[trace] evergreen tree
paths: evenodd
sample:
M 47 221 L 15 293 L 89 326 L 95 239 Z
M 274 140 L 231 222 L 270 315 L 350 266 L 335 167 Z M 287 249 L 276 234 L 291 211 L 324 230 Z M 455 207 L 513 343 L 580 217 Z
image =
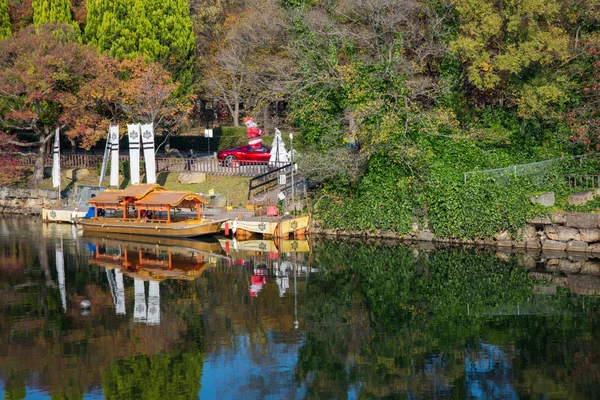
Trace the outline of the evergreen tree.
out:
M 0 39 L 11 36 L 11 25 L 8 10 L 8 0 L 0 0 Z
M 186 0 L 88 0 L 87 5 L 88 14 L 85 32 L 86 41 L 95 45 L 104 52 L 118 59 L 132 59 L 141 54 L 149 61 L 159 61 L 172 73 L 184 91 L 188 90 L 192 81 L 194 48 L 195 44 L 190 15 Z
M 74 27 L 76 32 L 79 32 L 79 25 L 72 19 L 71 5 L 70 0 L 32 0 L 33 14 L 33 20 L 35 25 L 39 25 L 48 22 L 66 23 Z

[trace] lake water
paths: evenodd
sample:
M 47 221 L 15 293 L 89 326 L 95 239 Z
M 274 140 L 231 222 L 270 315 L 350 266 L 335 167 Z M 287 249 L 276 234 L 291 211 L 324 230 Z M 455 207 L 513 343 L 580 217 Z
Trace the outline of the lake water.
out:
M 0 399 L 292 399 L 311 398 L 504 399 L 588 399 L 600 398 L 600 260 L 559 255 L 503 254 L 472 249 L 434 249 L 350 241 L 291 241 L 276 245 L 269 241 L 234 242 L 213 240 L 172 242 L 148 238 L 87 236 L 68 225 L 44 225 L 38 218 L 0 218 Z M 88 300 L 89 308 L 80 305 Z

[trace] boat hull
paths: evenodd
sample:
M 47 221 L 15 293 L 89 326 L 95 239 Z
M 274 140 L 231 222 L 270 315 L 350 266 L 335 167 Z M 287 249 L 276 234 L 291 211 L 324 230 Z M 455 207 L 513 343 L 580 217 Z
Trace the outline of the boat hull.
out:
M 130 221 L 114 220 L 106 218 L 99 218 L 97 219 L 82 219 L 77 222 L 85 231 L 90 232 L 116 233 L 121 234 L 182 238 L 214 234 L 219 233 L 224 220 L 184 221 L 169 223 L 150 221 Z
M 74 222 L 74 219 L 81 218 L 86 215 L 86 211 L 76 211 L 67 209 L 63 209 L 43 208 L 41 213 L 42 215 L 42 220 L 45 222 L 51 222 L 68 223 L 70 224 Z

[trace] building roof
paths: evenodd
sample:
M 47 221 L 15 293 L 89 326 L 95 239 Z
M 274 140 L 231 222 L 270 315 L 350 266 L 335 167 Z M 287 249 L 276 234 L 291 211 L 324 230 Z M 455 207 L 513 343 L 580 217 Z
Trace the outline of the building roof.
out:
M 134 184 L 121 191 L 122 193 L 121 197 L 126 198 L 131 198 L 140 199 L 144 197 L 150 193 L 157 191 L 163 191 L 167 190 L 167 189 L 157 184 Z
M 122 190 L 105 190 L 87 201 L 89 204 L 100 205 L 112 204 L 112 205 L 120 203 L 122 197 Z
M 148 194 L 134 203 L 137 205 L 163 205 L 189 207 L 194 207 L 198 203 L 206 204 L 210 201 L 192 192 L 186 191 L 156 191 Z

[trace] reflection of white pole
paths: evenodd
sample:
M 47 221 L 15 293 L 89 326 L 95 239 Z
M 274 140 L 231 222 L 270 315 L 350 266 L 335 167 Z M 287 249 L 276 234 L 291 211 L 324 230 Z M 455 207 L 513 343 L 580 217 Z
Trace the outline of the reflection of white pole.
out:
M 66 302 L 66 296 L 65 279 L 64 262 L 63 243 L 62 239 L 60 245 L 57 244 L 56 251 L 56 265 L 58 276 L 58 282 L 61 298 L 62 308 L 65 313 L 67 309 Z
M 134 279 L 134 290 L 135 294 L 134 301 L 134 322 L 143 322 L 146 320 L 147 310 L 145 295 L 145 289 L 144 280 Z
M 149 284 L 148 309 L 147 323 L 150 325 L 160 325 L 160 303 L 159 282 L 154 281 L 150 281 Z
M 293 267 L 294 279 L 294 308 L 295 318 L 294 325 L 295 329 L 298 329 L 299 325 L 298 317 L 297 304 L 297 266 L 296 253 L 294 253 L 294 263 Z
M 59 132 L 59 128 L 56 129 L 54 142 L 53 147 L 53 158 L 52 179 L 54 188 L 59 187 L 59 193 L 60 191 L 60 173 L 61 175 L 60 168 L 60 147 Z
M 123 278 L 123 273 L 119 269 L 115 269 L 116 283 L 116 314 L 121 315 L 126 315 L 125 300 L 125 296 Z

